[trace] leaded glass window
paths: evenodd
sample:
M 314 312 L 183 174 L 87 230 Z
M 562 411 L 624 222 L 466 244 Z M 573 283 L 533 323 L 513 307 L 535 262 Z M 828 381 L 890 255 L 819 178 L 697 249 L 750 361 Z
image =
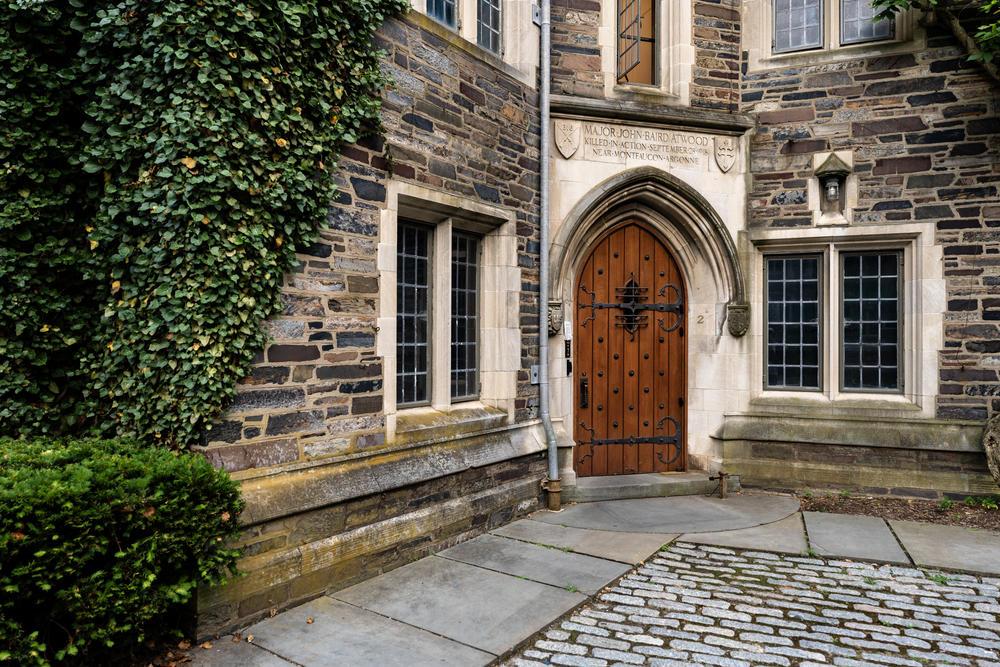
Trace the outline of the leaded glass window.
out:
M 618 82 L 654 85 L 656 77 L 656 23 L 655 0 L 618 0 L 618 51 L 617 56 Z
M 468 399 L 478 396 L 478 341 L 479 319 L 479 266 L 480 242 L 477 236 L 455 232 L 452 239 L 451 329 L 451 399 Z
M 429 349 L 428 332 L 429 328 L 430 256 L 430 243 L 431 231 L 426 227 L 407 223 L 399 224 L 397 232 L 397 290 L 396 351 L 397 371 L 396 376 L 398 405 L 414 405 L 429 402 L 429 376 L 428 369 Z
M 901 309 L 901 255 L 898 251 L 846 253 L 842 256 L 842 385 L 845 390 L 897 391 L 901 389 L 900 359 Z
M 820 388 L 820 268 L 822 260 L 818 255 L 804 256 L 773 256 L 765 259 L 766 303 L 766 386 L 773 389 L 814 390 Z
M 456 25 L 456 0 L 427 0 L 427 14 L 433 18 L 453 29 Z
M 777 53 L 801 50 L 821 47 L 823 42 L 822 33 L 822 0 L 774 0 L 774 36 L 773 51 Z
M 477 41 L 480 46 L 494 53 L 499 53 L 501 48 L 501 0 L 477 0 L 478 9 L 477 26 Z
M 874 21 L 876 11 L 872 5 L 872 0 L 841 0 L 841 44 L 847 44 L 884 39 L 892 37 L 893 21 L 889 20 Z

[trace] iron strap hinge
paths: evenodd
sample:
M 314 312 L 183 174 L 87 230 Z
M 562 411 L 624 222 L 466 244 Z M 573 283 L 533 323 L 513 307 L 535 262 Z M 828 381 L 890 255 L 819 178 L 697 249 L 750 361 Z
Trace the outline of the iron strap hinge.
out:
M 676 434 L 672 436 L 636 436 L 623 438 L 609 439 L 597 439 L 580 443 L 580 444 L 596 446 L 603 445 L 624 445 L 647 444 L 670 444 L 675 445 L 679 444 L 679 438 Z

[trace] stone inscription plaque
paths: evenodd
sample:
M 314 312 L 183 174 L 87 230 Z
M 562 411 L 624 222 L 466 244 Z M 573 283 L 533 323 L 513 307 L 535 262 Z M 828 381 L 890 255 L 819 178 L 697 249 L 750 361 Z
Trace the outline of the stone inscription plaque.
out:
M 677 167 L 707 169 L 713 149 L 712 138 L 706 135 L 672 130 L 610 125 L 598 123 L 582 122 L 581 151 L 577 151 L 578 159 L 620 163 L 631 161 L 669 165 Z

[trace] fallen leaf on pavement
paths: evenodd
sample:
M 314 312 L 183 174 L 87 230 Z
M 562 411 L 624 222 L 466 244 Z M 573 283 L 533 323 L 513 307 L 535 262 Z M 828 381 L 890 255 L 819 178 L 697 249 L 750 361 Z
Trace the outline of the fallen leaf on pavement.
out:
M 208 641 L 206 641 L 200 645 L 201 648 L 207 650 L 212 648 L 213 647 L 212 642 Z

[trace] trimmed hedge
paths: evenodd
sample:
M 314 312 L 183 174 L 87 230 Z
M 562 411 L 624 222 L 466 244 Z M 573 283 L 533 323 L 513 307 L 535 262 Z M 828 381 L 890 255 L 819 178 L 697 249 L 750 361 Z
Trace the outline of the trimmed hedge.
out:
M 213 468 L 203 457 L 125 441 L 91 439 L 70 441 L 0 439 L 0 664 L 41 665 L 53 663 L 92 664 L 121 660 L 144 641 L 173 628 L 200 584 L 214 583 L 234 572 L 238 552 L 228 545 L 240 532 L 236 520 L 242 508 L 238 485 L 224 472 Z

